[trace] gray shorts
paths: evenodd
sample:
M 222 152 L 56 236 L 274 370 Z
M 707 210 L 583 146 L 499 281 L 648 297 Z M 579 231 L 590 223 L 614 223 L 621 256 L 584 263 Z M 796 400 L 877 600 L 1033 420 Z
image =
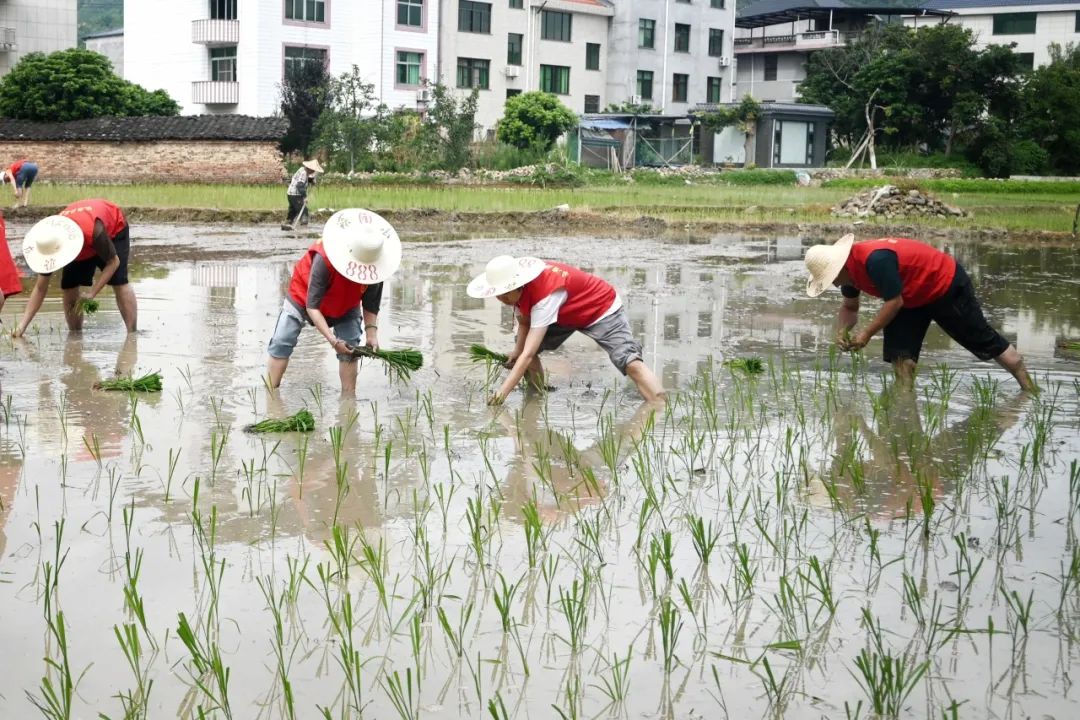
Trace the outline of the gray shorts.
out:
M 556 324 L 549 326 L 540 347 L 541 352 L 558 348 L 575 332 L 579 332 L 591 338 L 607 352 L 612 363 L 625 375 L 627 366 L 635 360 L 643 360 L 643 350 L 641 345 L 633 336 L 624 307 L 620 307 L 617 311 L 586 328 L 569 328 Z
M 268 344 L 268 353 L 271 357 L 282 359 L 290 357 L 297 343 L 300 332 L 308 322 L 301 318 L 298 311 L 286 300 L 279 314 L 273 334 Z M 333 329 L 334 335 L 351 346 L 359 346 L 362 333 L 361 322 L 359 316 L 354 315 L 335 320 L 327 319 L 329 326 Z M 353 355 L 336 355 L 340 361 L 355 361 Z

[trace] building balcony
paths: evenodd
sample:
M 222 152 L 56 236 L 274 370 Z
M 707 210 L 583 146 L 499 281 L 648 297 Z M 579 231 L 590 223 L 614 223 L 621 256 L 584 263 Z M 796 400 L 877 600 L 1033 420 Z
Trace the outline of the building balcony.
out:
M 848 32 L 836 30 L 827 30 L 781 35 L 768 35 L 761 37 L 741 37 L 734 40 L 735 54 L 800 50 L 807 51 L 821 49 L 843 47 L 860 36 L 860 32 Z
M 238 20 L 199 19 L 192 22 L 192 42 L 210 47 L 235 45 L 239 42 L 240 28 Z
M 239 83 L 224 81 L 194 81 L 192 85 L 192 94 L 193 102 L 198 104 L 217 105 L 237 104 L 239 100 Z
M 0 27 L 0 52 L 10 52 L 17 49 L 15 28 L 6 27 Z

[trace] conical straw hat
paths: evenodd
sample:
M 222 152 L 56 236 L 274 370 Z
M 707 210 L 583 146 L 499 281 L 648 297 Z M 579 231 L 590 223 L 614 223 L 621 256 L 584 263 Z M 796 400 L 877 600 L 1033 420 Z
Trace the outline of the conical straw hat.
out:
M 849 233 L 845 235 L 835 243 L 831 245 L 814 245 L 807 250 L 804 261 L 810 274 L 807 284 L 807 294 L 812 297 L 818 296 L 831 286 L 836 277 L 844 267 L 854 241 L 854 235 Z

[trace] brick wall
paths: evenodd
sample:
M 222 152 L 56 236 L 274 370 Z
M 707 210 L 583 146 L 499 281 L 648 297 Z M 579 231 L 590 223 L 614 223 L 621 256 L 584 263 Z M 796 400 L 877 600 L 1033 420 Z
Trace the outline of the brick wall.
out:
M 143 142 L 69 141 L 22 141 L 0 140 L 0 166 L 5 168 L 16 159 L 29 159 L 39 164 L 38 181 L 73 182 L 109 182 L 281 183 L 284 172 L 283 158 L 276 143 L 265 141 L 200 141 L 196 140 Z

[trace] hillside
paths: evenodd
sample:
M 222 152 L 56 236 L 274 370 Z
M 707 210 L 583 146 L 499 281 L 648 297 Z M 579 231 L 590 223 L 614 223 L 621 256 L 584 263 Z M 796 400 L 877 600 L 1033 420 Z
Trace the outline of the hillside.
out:
M 78 35 L 80 39 L 87 35 L 123 27 L 123 0 L 78 0 Z

